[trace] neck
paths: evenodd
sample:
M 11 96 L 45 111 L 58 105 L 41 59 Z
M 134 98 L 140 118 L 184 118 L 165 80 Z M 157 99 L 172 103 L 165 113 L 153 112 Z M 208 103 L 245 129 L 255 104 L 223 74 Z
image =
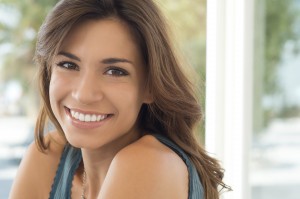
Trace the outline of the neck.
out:
M 86 173 L 85 196 L 90 196 L 87 198 L 97 198 L 111 163 L 116 154 L 122 149 L 135 141 L 140 137 L 136 135 L 137 136 L 124 136 L 116 140 L 111 143 L 101 147 L 97 149 L 90 149 L 82 148 L 83 166 Z

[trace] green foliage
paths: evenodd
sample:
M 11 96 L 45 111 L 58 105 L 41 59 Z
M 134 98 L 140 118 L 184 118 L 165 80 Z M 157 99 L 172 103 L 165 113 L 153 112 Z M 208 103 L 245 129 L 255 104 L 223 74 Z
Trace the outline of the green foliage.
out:
M 168 21 L 171 27 L 180 48 L 187 58 L 192 66 L 197 70 L 199 74 L 205 75 L 205 69 L 206 47 L 206 0 L 190 0 L 192 1 L 180 0 L 175 1 L 173 0 L 161 0 L 160 3 L 163 10 L 166 13 Z
M 206 0 L 188 0 L 190 1 L 182 0 L 160 0 L 159 2 L 163 10 L 166 15 L 174 37 L 174 43 L 180 48 L 179 52 L 184 55 L 183 61 L 191 65 L 196 71 L 199 78 L 200 97 L 200 101 L 203 112 L 203 116 L 205 112 L 205 90 L 206 62 Z M 204 138 L 205 130 L 205 123 L 204 118 L 198 128 L 199 133 L 201 142 L 203 142 Z
M 293 105 L 294 106 L 289 106 L 284 108 L 279 111 L 278 116 L 278 117 L 283 118 L 294 118 L 298 117 L 299 119 L 300 115 L 300 108 L 299 106 Z
M 278 65 L 280 63 L 281 59 L 282 52 L 285 44 L 288 40 L 296 40 L 300 38 L 293 29 L 295 22 L 297 18 L 297 12 L 294 7 L 293 0 L 265 0 L 265 10 L 266 8 L 264 19 L 265 17 L 265 53 L 264 51 L 265 64 L 264 83 L 264 94 L 272 94 L 280 90 L 277 80 L 276 74 Z
M 35 72 L 35 68 L 32 59 L 34 53 L 36 37 L 39 28 L 47 13 L 53 6 L 58 0 L 46 0 L 48 1 L 40 0 L 2 0 L 0 2 L 4 9 L 13 10 L 19 15 L 15 17 L 18 22 L 16 26 L 11 26 L 7 24 L 0 23 L 0 35 L 2 36 L 0 39 L 0 43 L 7 43 L 12 44 L 12 49 L 10 53 L 5 56 L 4 65 L 4 80 L 14 79 L 18 79 L 26 90 L 28 87 L 28 83 L 30 83 Z
M 284 108 L 278 112 L 278 108 L 270 104 L 272 96 L 277 96 L 283 94 L 277 74 L 282 60 L 282 55 L 287 42 L 294 44 L 294 52 L 297 53 L 300 36 L 295 28 L 299 19 L 299 9 L 295 4 L 295 0 L 256 0 L 255 27 L 255 35 L 254 68 L 254 108 L 253 112 L 254 132 L 259 132 L 267 126 L 273 118 L 284 116 L 287 116 L 289 111 L 292 115 L 296 115 L 289 107 L 285 107 L 289 110 L 284 110 Z M 264 97 L 268 99 L 268 105 L 262 105 Z
M 23 88 L 23 93 L 22 100 L 19 104 L 21 110 L 24 110 L 24 114 L 29 115 L 36 114 L 38 107 L 37 85 L 35 83 L 36 67 L 33 62 L 33 57 L 35 49 L 36 37 L 39 28 L 48 12 L 58 0 L 0 0 L 1 11 L 4 11 L 8 13 L 13 13 L 12 19 L 7 19 L 6 22 L 0 22 L 0 45 L 8 43 L 11 48 L 9 53 L 5 54 L 4 58 L 1 63 L 2 64 L 0 82 L 3 81 L 16 80 L 20 82 Z M 17 21 L 16 25 L 11 25 L 11 21 Z

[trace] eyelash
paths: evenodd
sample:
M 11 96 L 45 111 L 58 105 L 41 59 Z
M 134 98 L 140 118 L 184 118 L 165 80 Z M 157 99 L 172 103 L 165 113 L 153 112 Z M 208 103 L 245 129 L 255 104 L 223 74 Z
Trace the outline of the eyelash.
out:
M 106 70 L 105 74 L 116 77 L 126 76 L 130 74 L 125 70 L 121 68 L 113 66 L 112 66 L 110 67 Z M 116 72 L 117 72 L 117 74 L 113 74 Z
M 69 70 L 79 70 L 79 68 L 75 63 L 63 61 L 56 64 L 56 65 L 62 68 Z M 68 66 L 63 66 L 66 64 L 68 64 Z
M 130 74 L 125 70 L 119 67 L 113 66 L 111 66 L 106 69 L 105 74 L 115 77 L 117 77 L 126 76 Z M 74 70 L 79 71 L 79 68 L 75 63 L 71 62 L 63 61 L 62 62 L 58 62 L 56 65 L 64 69 L 69 70 Z M 69 66 L 65 66 L 66 63 Z

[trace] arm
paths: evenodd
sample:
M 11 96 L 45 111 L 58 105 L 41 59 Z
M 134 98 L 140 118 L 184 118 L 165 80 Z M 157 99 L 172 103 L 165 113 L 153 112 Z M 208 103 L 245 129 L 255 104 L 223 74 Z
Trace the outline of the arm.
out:
M 64 147 L 56 142 L 50 142 L 50 147 L 46 154 L 39 152 L 34 142 L 31 144 L 22 160 L 20 165 L 11 190 L 9 198 L 12 199 L 17 199 L 21 198 L 25 199 L 42 198 L 47 198 L 51 187 L 52 181 L 56 172 L 57 166 L 59 162 L 61 152 Z M 50 140 L 50 134 L 46 137 L 46 141 Z
M 179 156 L 177 156 L 174 152 L 151 136 L 141 138 L 141 140 L 125 148 L 118 153 L 112 162 L 100 192 L 98 199 L 141 199 L 139 198 L 148 199 L 155 199 L 159 198 L 170 199 L 179 199 L 188 198 L 188 172 L 186 166 Z

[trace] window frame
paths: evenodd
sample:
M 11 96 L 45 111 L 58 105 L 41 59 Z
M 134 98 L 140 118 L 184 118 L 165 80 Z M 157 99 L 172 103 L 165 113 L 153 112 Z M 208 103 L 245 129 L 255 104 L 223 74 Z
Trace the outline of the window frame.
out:
M 206 150 L 220 160 L 225 170 L 225 183 L 232 187 L 233 191 L 223 194 L 224 199 L 251 199 L 249 176 L 249 157 L 252 131 L 253 127 L 252 123 L 253 91 L 253 78 L 254 14 L 254 0 L 209 0 L 207 3 L 207 33 L 206 66 L 206 114 L 205 118 L 206 124 L 206 131 L 205 136 Z

